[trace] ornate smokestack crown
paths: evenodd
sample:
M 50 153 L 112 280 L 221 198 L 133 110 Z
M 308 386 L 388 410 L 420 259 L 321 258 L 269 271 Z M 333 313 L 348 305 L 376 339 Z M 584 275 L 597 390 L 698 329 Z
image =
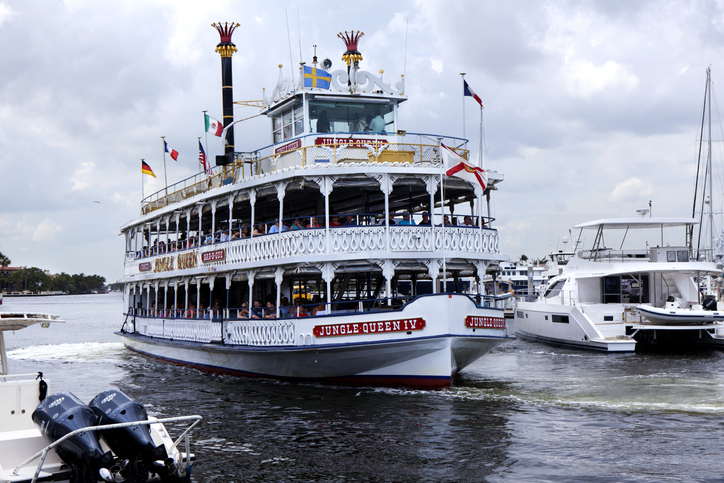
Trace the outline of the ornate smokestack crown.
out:
M 222 25 L 220 21 L 219 23 L 210 24 L 216 28 L 220 36 L 220 41 L 215 50 L 217 52 L 223 57 L 231 57 L 237 50 L 236 46 L 231 41 L 231 37 L 235 29 L 241 25 L 238 23 L 230 23 L 226 22 Z
M 356 32 L 352 31 L 348 33 L 345 31 L 344 33 L 339 33 L 338 37 L 344 41 L 346 46 L 347 50 L 343 55 L 342 58 L 347 64 L 349 66 L 353 63 L 357 64 L 361 60 L 363 60 L 361 54 L 358 50 L 358 44 L 359 40 L 365 33 L 358 31 Z

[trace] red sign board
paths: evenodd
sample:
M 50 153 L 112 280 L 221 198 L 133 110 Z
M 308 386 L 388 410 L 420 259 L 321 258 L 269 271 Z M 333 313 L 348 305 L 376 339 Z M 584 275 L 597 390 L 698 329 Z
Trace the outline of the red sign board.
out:
M 467 316 L 465 320 L 465 326 L 469 328 L 480 328 L 501 329 L 505 329 L 505 319 L 502 317 L 495 317 L 473 316 Z
M 139 263 L 139 271 L 143 272 L 146 271 L 150 271 L 152 267 L 152 266 L 150 262 Z
M 201 254 L 202 262 L 205 263 L 223 260 L 225 259 L 225 249 L 219 249 L 221 250 L 216 250 L 203 253 Z
M 316 337 L 342 336 L 349 335 L 365 335 L 377 333 L 399 332 L 403 332 L 415 330 L 422 330 L 425 326 L 425 321 L 421 318 L 414 318 L 412 319 L 404 319 L 389 321 L 367 322 L 362 322 L 342 324 L 322 325 L 314 327 L 313 332 Z
M 315 139 L 315 145 L 343 145 L 349 147 L 364 148 L 377 146 L 389 143 L 385 140 L 367 139 L 331 138 L 333 137 L 320 137 Z
M 290 151 L 297 149 L 301 147 L 301 141 L 302 140 L 298 139 L 285 145 L 279 147 L 275 149 L 275 154 L 278 154 Z

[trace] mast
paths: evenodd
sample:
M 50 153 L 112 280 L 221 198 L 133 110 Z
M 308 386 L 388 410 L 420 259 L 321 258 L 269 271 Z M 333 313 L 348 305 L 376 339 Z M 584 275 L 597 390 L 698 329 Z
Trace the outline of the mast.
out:
M 713 262 L 713 240 L 714 236 L 713 223 L 713 184 L 712 180 L 713 176 L 712 167 L 711 138 L 711 89 L 710 66 L 707 69 L 708 110 L 708 161 L 709 183 L 709 217 L 710 239 L 710 252 L 708 260 Z
M 216 47 L 215 51 L 220 54 L 221 59 L 222 87 L 223 119 L 223 124 L 225 128 L 233 123 L 233 92 L 232 69 L 232 56 L 237 50 L 236 46 L 231 41 L 231 37 L 235 29 L 241 25 L 238 23 L 230 23 L 226 22 L 222 25 L 221 22 L 212 24 L 217 30 L 220 36 L 220 42 Z M 223 164 L 229 164 L 233 161 L 234 145 L 234 126 L 228 128 L 224 139 L 225 145 L 225 154 Z M 220 165 L 218 157 L 216 164 Z

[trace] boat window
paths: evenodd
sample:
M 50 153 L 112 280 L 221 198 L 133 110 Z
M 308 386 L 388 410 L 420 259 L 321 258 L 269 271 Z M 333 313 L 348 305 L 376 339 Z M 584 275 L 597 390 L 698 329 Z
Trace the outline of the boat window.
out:
M 295 107 L 291 107 L 275 115 L 272 119 L 273 141 L 275 143 L 303 134 L 304 123 L 303 104 L 299 104 Z
M 553 297 L 559 295 L 562 289 L 565 282 L 565 279 L 561 279 L 556 282 L 551 286 L 548 289 L 545 294 L 545 298 L 548 298 Z
M 363 133 L 381 132 L 386 133 L 395 133 L 393 104 L 368 103 L 357 100 L 353 102 L 340 102 L 318 101 L 309 101 L 310 132 L 327 133 L 348 133 L 352 132 Z
M 637 304 L 645 303 L 649 303 L 649 278 L 648 274 L 640 274 L 636 275 L 630 274 L 619 276 L 608 276 L 603 278 L 603 303 L 610 303 Z
M 677 258 L 678 262 L 688 262 L 689 260 L 689 254 L 688 250 L 681 250 L 677 251 Z
M 555 323 L 564 323 L 568 324 L 569 323 L 569 319 L 568 315 L 559 315 L 553 314 L 552 317 L 552 322 Z

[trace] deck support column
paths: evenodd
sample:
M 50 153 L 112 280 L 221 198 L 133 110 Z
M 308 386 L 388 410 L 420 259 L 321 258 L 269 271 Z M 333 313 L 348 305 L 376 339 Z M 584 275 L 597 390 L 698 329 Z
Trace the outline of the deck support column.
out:
M 438 293 L 437 289 L 437 285 L 436 281 L 439 275 L 439 268 L 440 262 L 436 259 L 430 259 L 425 262 L 428 268 L 428 273 L 432 280 L 432 293 L 434 294 Z
M 281 287 L 283 280 L 284 272 L 284 268 L 278 266 L 275 272 L 276 294 L 276 314 L 275 316 L 278 320 L 280 317 L 280 313 L 281 291 Z
M 177 318 L 178 314 L 178 282 L 177 280 L 173 282 L 174 290 L 174 294 L 173 313 L 173 318 Z
M 215 218 L 216 209 L 218 201 L 219 200 L 215 199 L 211 201 L 212 220 L 211 231 L 211 243 L 213 244 L 215 241 L 215 235 L 216 231 Z
M 331 314 L 332 309 L 331 305 L 332 297 L 331 283 L 334 278 L 334 266 L 331 262 L 327 262 L 321 265 L 318 265 L 321 271 L 322 278 L 326 283 L 326 300 L 327 300 L 326 304 L 327 315 Z
M 197 236 L 198 240 L 196 246 L 201 246 L 203 242 L 202 237 L 202 219 L 204 203 L 199 203 L 197 210 L 198 212 L 199 219 Z
M 188 317 L 189 298 L 189 278 L 184 278 L 185 297 L 185 303 L 184 307 L 183 316 L 184 318 Z
M 255 226 L 255 212 L 256 192 L 255 188 L 249 191 L 249 199 L 251 211 L 250 228 L 250 237 L 253 238 L 253 234 Z M 251 301 L 249 309 L 251 310 Z M 251 300 L 251 293 L 250 298 Z
M 326 250 L 326 254 L 331 254 L 330 228 L 330 214 L 329 197 L 333 189 L 333 184 L 334 180 L 328 176 L 324 176 L 319 184 L 320 192 L 324 197 L 325 207 L 325 230 Z
M 247 279 L 249 290 L 249 304 L 248 302 L 249 310 L 249 318 L 253 317 L 252 316 L 252 309 L 254 308 L 253 301 L 253 289 L 255 276 L 258 270 L 249 270 L 247 273 Z
M 229 214 L 228 233 L 228 238 L 230 242 L 232 235 L 233 208 L 234 200 L 237 194 L 233 194 L 228 197 Z
M 390 214 L 389 199 L 389 195 L 391 191 L 391 183 L 390 179 L 389 174 L 385 173 L 380 181 L 380 187 L 383 192 L 384 196 L 385 208 L 385 250 L 389 250 L 390 244 L 390 227 L 389 220 Z

